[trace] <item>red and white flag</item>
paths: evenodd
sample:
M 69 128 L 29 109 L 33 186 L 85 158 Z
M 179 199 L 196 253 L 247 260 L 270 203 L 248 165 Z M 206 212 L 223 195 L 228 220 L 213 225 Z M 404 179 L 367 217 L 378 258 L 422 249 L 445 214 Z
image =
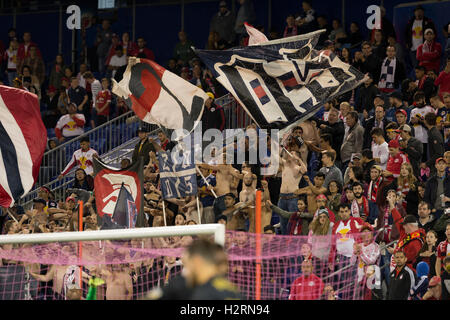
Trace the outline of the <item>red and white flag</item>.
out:
M 269 41 L 265 35 L 261 32 L 246 22 L 244 22 L 245 27 L 247 32 L 249 35 L 249 46 L 255 45 L 259 45 L 261 44 Z
M 184 129 L 191 133 L 195 126 L 195 121 L 199 121 L 202 116 L 205 102 L 209 97 L 203 90 L 162 67 L 150 60 L 140 58 L 130 57 L 126 71 L 124 73 L 123 78 L 118 84 L 113 78 L 113 85 L 112 92 L 118 96 L 124 98 L 127 103 L 141 120 L 148 123 L 161 125 L 169 129 Z
M 34 94 L 27 91 L 0 85 L 0 206 L 5 207 L 12 207 L 16 201 L 31 190 L 37 178 L 43 155 L 46 147 L 47 139 L 47 132 L 41 117 L 38 97 Z

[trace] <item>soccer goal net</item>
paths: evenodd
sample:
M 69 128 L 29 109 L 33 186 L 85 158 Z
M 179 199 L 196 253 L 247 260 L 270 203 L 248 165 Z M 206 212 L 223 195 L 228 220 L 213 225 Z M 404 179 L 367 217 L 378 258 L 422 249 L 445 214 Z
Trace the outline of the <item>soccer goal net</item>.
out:
M 224 246 L 228 259 L 228 278 L 238 288 L 244 299 L 283 300 L 297 300 L 338 299 L 355 300 L 367 298 L 367 294 L 374 294 L 379 287 L 380 274 L 379 265 L 380 251 L 372 247 L 374 235 L 355 234 L 351 237 L 319 236 L 284 236 L 225 231 L 224 226 L 219 224 L 93 231 L 62 233 L 0 236 L 0 256 L 2 263 L 0 267 L 0 300 L 63 300 L 71 298 L 72 289 L 81 290 L 84 299 L 89 293 L 89 280 L 93 278 L 101 279 L 105 283 L 98 285 L 95 300 L 135 300 L 145 298 L 153 290 L 167 285 L 175 276 L 180 275 L 183 268 L 181 257 L 184 249 L 197 237 L 207 237 Z M 351 248 L 348 258 L 344 253 Z

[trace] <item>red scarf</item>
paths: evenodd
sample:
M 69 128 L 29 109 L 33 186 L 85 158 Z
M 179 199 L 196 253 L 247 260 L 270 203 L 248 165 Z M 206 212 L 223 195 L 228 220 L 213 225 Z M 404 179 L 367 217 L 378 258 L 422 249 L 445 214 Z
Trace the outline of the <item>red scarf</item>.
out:
M 363 211 L 361 214 L 359 204 L 357 200 L 358 199 L 354 199 L 351 206 L 351 213 L 353 217 L 360 217 L 363 221 L 367 221 L 366 220 L 369 215 L 369 205 L 368 201 L 366 197 L 362 196 L 363 204 Z
M 384 233 L 383 231 L 384 240 L 387 244 L 388 243 L 391 241 L 391 237 L 392 225 L 389 224 L 390 208 L 388 204 L 385 208 L 384 221 Z
M 376 202 L 376 198 L 378 190 L 378 188 L 382 181 L 382 177 L 380 176 L 376 182 L 375 181 L 375 185 L 372 180 L 369 185 L 369 190 L 370 200 L 374 202 Z

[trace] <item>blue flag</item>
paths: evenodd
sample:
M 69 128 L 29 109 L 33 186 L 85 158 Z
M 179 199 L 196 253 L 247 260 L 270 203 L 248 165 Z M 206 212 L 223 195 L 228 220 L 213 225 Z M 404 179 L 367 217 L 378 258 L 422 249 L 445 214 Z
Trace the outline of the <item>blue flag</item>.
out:
M 185 149 L 172 152 L 162 151 L 158 152 L 159 167 L 161 188 L 163 196 L 163 199 L 180 198 L 197 194 L 197 182 L 194 158 L 194 154 L 190 149 L 186 150 Z
M 328 50 L 315 50 L 318 39 L 323 30 L 312 33 L 271 41 L 248 47 L 240 47 L 222 51 L 202 50 L 195 50 L 196 53 L 211 71 L 215 77 L 238 101 L 260 128 L 276 128 L 285 130 L 313 115 L 326 102 L 360 85 L 364 80 L 364 75 L 355 68 L 341 61 L 338 56 Z

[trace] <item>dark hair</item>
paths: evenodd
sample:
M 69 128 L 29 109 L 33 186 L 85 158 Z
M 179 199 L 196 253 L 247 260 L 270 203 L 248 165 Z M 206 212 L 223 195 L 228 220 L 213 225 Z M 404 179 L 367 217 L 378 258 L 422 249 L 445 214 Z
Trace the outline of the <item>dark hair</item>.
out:
M 331 146 L 332 141 L 332 137 L 331 134 L 324 134 L 320 135 L 320 137 L 321 138 L 325 141 L 329 143 Z
M 349 209 L 350 211 L 351 207 L 349 203 L 340 203 L 337 207 L 339 211 L 341 208 L 344 209 L 346 208 Z
M 437 118 L 435 114 L 431 112 L 430 112 L 425 115 L 424 119 L 427 124 L 432 126 L 436 125 L 436 120 Z
M 327 150 L 322 153 L 322 154 L 327 156 L 328 157 L 333 161 L 335 161 L 336 157 L 336 153 L 335 150 Z M 329 135 L 328 135 L 328 136 L 332 137 Z
M 417 65 L 415 68 L 415 70 L 420 70 L 424 72 L 426 72 L 426 68 L 423 66 Z
M 351 167 L 351 168 L 355 177 L 358 181 L 362 181 L 364 178 L 364 171 L 361 167 L 357 166 L 356 166 Z
M 121 45 L 117 45 L 115 48 L 116 51 L 121 50 L 122 52 L 123 48 Z
M 322 172 L 316 172 L 318 173 L 314 176 L 316 177 L 320 177 L 325 178 L 325 174 Z
M 397 123 L 395 122 L 391 122 L 387 124 L 385 129 L 387 130 L 390 129 L 398 129 L 399 127 Z
M 29 71 L 31 75 L 32 74 L 32 70 L 30 66 L 28 65 L 24 65 L 23 64 L 22 69 L 21 71 L 23 75 L 23 71 L 26 67 Z
M 414 94 L 413 99 L 416 103 L 418 101 L 426 98 L 425 93 L 422 91 L 418 91 Z
M 356 122 L 358 119 L 358 113 L 355 111 L 350 111 L 348 115 L 351 116 Z
M 361 182 L 357 181 L 355 182 L 353 182 L 352 185 L 352 191 L 354 187 L 359 186 L 363 189 L 363 184 Z
M 372 137 L 373 135 L 380 136 L 384 136 L 384 132 L 383 129 L 379 128 L 380 127 L 376 127 L 372 129 L 370 133 Z
M 366 41 L 364 41 L 363 43 L 362 41 L 361 48 L 367 45 L 371 47 L 371 46 L 370 42 Z
M 362 152 L 362 156 L 368 158 L 368 159 L 372 159 L 373 158 L 373 154 L 372 150 L 368 149 L 364 149 Z
M 189 257 L 195 256 L 199 256 L 207 262 L 211 264 L 218 265 L 222 264 L 222 263 L 226 262 L 226 256 L 221 245 L 215 243 L 204 239 L 196 239 L 187 247 L 186 252 Z
M 274 234 L 275 233 L 275 229 L 272 225 L 268 225 L 264 227 L 264 233 L 267 231 L 271 230 Z
M 330 194 L 331 194 L 330 189 L 330 184 L 333 182 L 335 182 L 337 186 L 338 190 L 338 193 L 342 193 L 342 186 L 338 180 L 333 180 L 329 181 L 327 188 L 327 193 Z
M 180 212 L 178 212 L 175 216 L 176 218 L 177 215 L 181 215 L 184 219 L 185 221 L 186 219 L 186 217 L 184 213 Z
M 94 79 L 94 76 L 92 72 L 88 71 L 86 71 L 83 75 L 84 78 L 87 79 Z
M 215 220 L 216 224 L 219 220 L 225 220 L 227 223 L 227 219 L 228 220 L 226 215 L 222 215 L 218 216 Z

